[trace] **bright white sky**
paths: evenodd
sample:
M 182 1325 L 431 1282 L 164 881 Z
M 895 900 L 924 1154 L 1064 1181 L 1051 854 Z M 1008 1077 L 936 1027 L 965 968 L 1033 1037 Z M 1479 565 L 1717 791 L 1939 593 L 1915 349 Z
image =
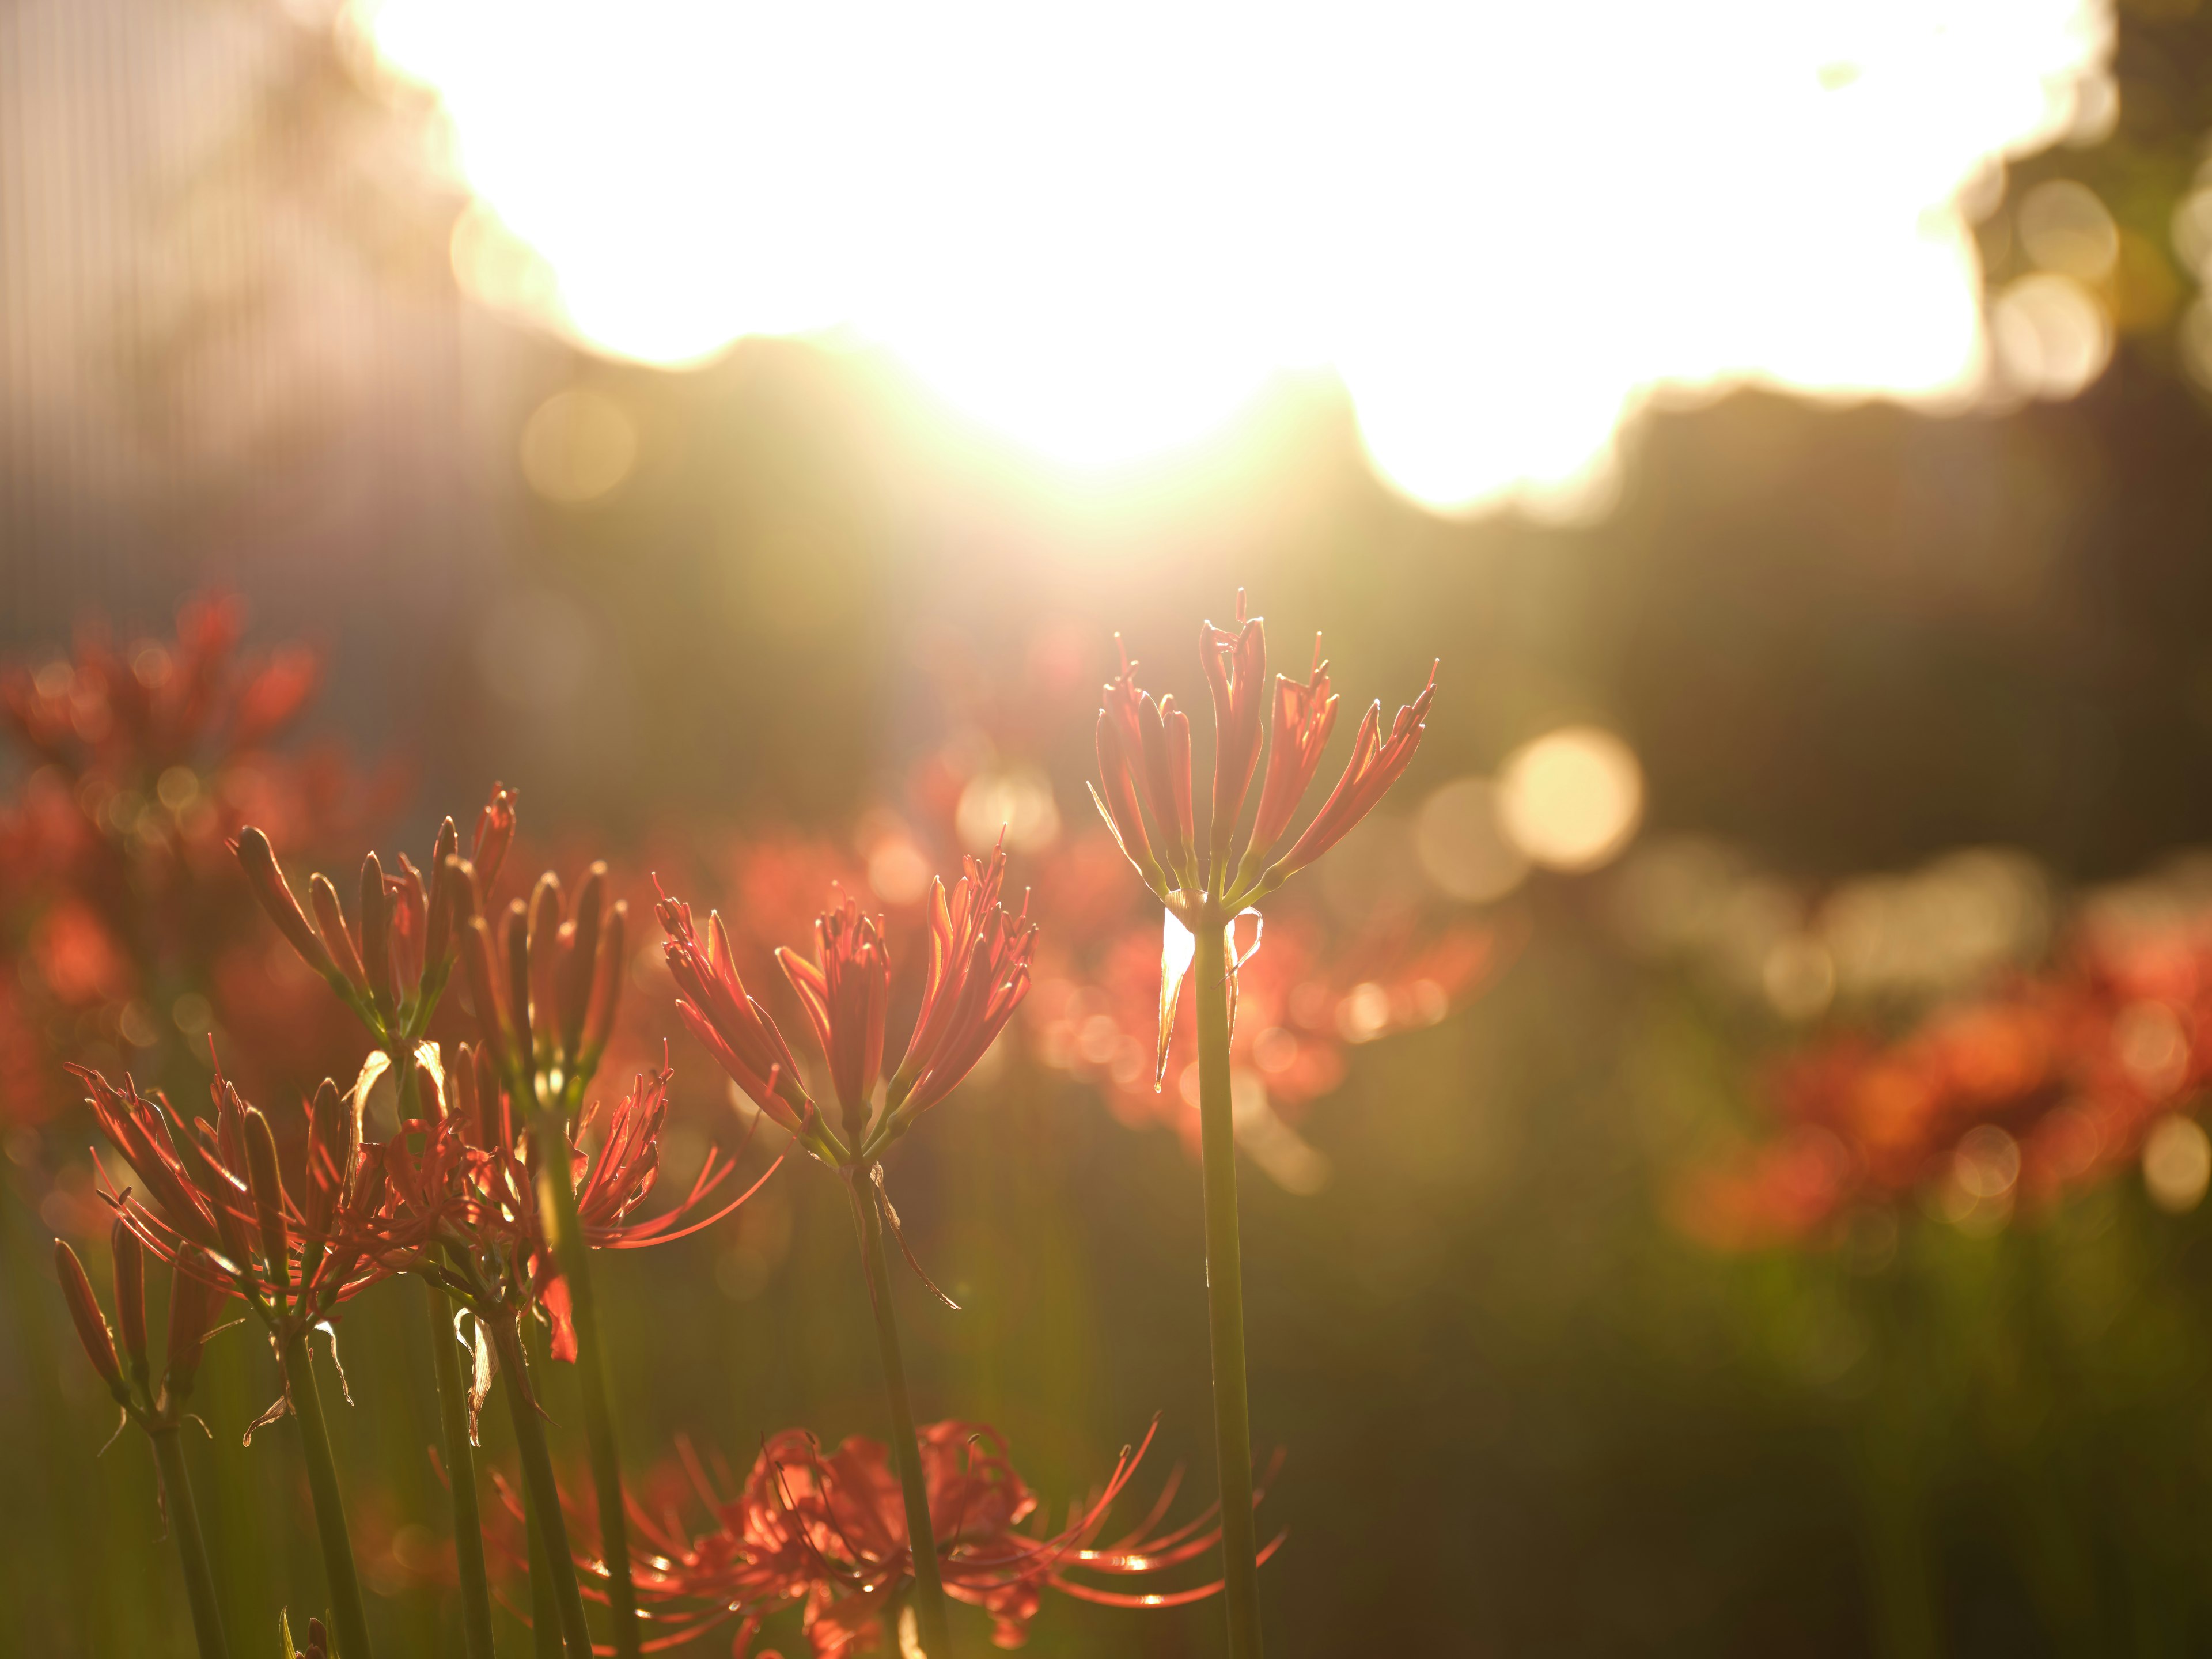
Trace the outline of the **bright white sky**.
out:
M 2049 144 L 2110 105 L 2108 0 L 1620 0 L 1616 3 L 1249 5 L 1191 1 L 728 3 L 715 0 L 355 0 L 356 18 L 387 64 L 440 94 L 460 170 L 481 204 L 550 267 L 562 327 L 605 352 L 669 365 L 703 360 L 742 334 L 827 331 L 887 348 L 962 410 L 1058 460 L 1106 465 L 1173 450 L 1218 428 L 1274 374 L 1322 370 L 1343 378 L 1377 470 L 1408 495 L 1442 508 L 1572 498 L 1607 465 L 1614 431 L 1654 390 L 1758 380 L 1814 392 L 1963 400 L 1984 373 L 1979 273 L 1960 199 L 1998 158 Z

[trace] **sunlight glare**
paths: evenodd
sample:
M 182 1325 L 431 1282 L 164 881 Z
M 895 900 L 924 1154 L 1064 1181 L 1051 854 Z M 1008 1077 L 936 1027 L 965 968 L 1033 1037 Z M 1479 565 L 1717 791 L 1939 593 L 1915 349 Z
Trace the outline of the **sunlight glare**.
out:
M 454 244 L 464 284 L 611 355 L 671 366 L 706 361 L 742 334 L 810 334 L 885 348 L 976 419 L 1054 459 L 1108 465 L 1174 449 L 1213 432 L 1278 375 L 1338 374 L 1378 471 L 1422 502 L 1457 510 L 1504 501 L 1585 514 L 1608 500 L 1617 430 L 1653 398 L 1754 381 L 1840 397 L 1885 394 L 1956 407 L 1977 393 L 1987 367 L 1977 252 L 1961 199 L 2014 156 L 2112 118 L 2109 0 L 1835 0 L 1791 7 L 1715 0 L 1672 7 L 1391 4 L 1290 10 L 1237 3 L 1032 7 L 987 0 L 921 9 L 860 0 L 783 8 L 645 0 L 615 10 L 569 0 L 355 0 L 350 16 L 388 70 L 435 89 L 473 205 Z

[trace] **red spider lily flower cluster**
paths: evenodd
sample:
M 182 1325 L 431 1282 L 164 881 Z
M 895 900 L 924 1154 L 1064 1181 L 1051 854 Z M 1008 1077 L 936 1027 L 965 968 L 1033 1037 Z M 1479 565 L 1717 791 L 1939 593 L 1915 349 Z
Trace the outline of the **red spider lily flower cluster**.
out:
M 539 1307 L 551 1326 L 553 1355 L 566 1361 L 576 1358 L 576 1334 L 543 1212 L 536 1141 L 523 1134 L 495 1062 L 483 1048 L 458 1044 L 441 1079 L 423 1069 L 416 1093 L 435 1115 L 401 1124 L 399 1133 L 373 1149 L 385 1173 L 386 1200 L 376 1216 L 364 1218 L 357 1238 L 380 1259 L 412 1258 L 418 1270 L 480 1309 Z M 706 1208 L 733 1178 L 743 1146 L 733 1155 L 712 1147 L 686 1194 L 674 1207 L 648 1218 L 637 1212 L 658 1183 L 671 1071 L 640 1074 L 602 1126 L 596 1103 L 565 1125 L 572 1186 L 582 1234 L 592 1249 L 626 1249 L 672 1242 L 712 1225 L 750 1199 L 776 1166 L 711 1213 Z
M 322 1322 L 334 1308 L 404 1265 L 380 1258 L 364 1245 L 385 1196 L 382 1165 L 365 1154 L 360 1138 L 359 1103 L 325 1082 L 309 1108 L 307 1133 L 288 1188 L 275 1136 L 265 1116 L 218 1073 L 212 1091 L 217 1112 L 215 1125 L 178 1115 L 163 1098 L 143 1097 L 127 1078 L 119 1089 L 97 1073 L 76 1067 L 103 1131 L 160 1206 L 150 1206 L 128 1185 L 109 1181 L 110 1200 L 131 1233 L 179 1273 L 246 1301 L 275 1331 L 295 1332 Z
M 1265 643 L 1261 619 L 1246 617 L 1240 591 L 1237 629 L 1201 626 L 1200 654 L 1213 704 L 1216 735 L 1210 815 L 1202 860 L 1194 817 L 1188 718 L 1169 697 L 1156 701 L 1134 684 L 1133 662 L 1124 654 L 1121 673 L 1105 687 L 1096 732 L 1100 783 L 1093 795 L 1115 840 L 1152 891 L 1172 907 L 1203 891 L 1229 912 L 1276 889 L 1291 874 L 1320 857 L 1369 813 L 1411 763 L 1435 689 L 1435 669 L 1414 702 L 1401 709 L 1386 738 L 1378 701 L 1364 715 L 1346 770 L 1316 817 L 1286 851 L 1279 852 L 1334 725 L 1337 703 L 1317 642 L 1315 665 L 1304 685 L 1278 676 L 1271 722 L 1263 704 Z M 1267 737 L 1267 768 L 1252 828 L 1237 852 L 1237 829 L 1261 757 L 1263 737 Z
M 643 1484 L 663 1502 L 632 1501 L 633 1576 L 653 1631 L 651 1647 L 675 1647 L 738 1620 L 734 1653 L 744 1655 L 765 1618 L 798 1607 L 815 1659 L 898 1650 L 895 1631 L 915 1580 L 899 1479 L 884 1444 L 855 1436 L 825 1455 L 811 1435 L 793 1429 L 770 1437 L 741 1485 L 680 1443 L 677 1462 Z M 1149 1585 L 1218 1547 L 1217 1508 L 1171 1528 L 1163 1524 L 1180 1484 L 1172 1474 L 1139 1526 L 1102 1543 L 1111 1510 L 1130 1486 L 1153 1436 L 1121 1454 L 1104 1484 L 1050 1531 L 1036 1497 L 1012 1465 L 1004 1436 L 986 1425 L 949 1420 L 921 1426 L 918 1440 L 945 1592 L 990 1614 L 997 1646 L 1020 1647 L 1048 1590 L 1109 1607 L 1159 1607 L 1187 1604 L 1218 1594 L 1218 1582 L 1170 1589 Z M 687 1493 L 712 1517 L 702 1530 L 683 1525 L 679 1513 Z M 590 1539 L 589 1520 L 575 1509 L 570 1522 L 579 1539 Z M 599 1570 L 591 1551 L 579 1549 L 580 1568 Z
M 615 1025 L 626 967 L 628 902 L 607 901 L 607 866 L 597 862 L 588 870 L 570 908 L 559 879 L 550 870 L 540 876 L 528 901 L 511 902 L 498 932 L 480 915 L 470 921 L 462 941 L 462 953 L 482 1047 L 526 1110 L 557 1109 L 572 1115 L 582 1103 L 581 1089 L 596 1071 Z
M 1886 1045 L 1852 1035 L 1828 1040 L 1793 1056 L 1778 1069 L 1771 1092 L 1782 1131 L 1730 1164 L 1698 1172 L 1677 1195 L 1676 1218 L 1688 1233 L 1724 1248 L 1745 1248 L 1832 1237 L 1852 1211 L 1928 1191 L 1960 1206 L 2042 1204 L 2136 1158 L 2153 1125 L 2212 1084 L 2212 928 L 2192 927 L 2130 939 L 2083 937 L 2058 969 L 1972 1003 L 1940 1010 L 1904 1039 Z
M 883 1073 L 890 966 L 880 926 L 846 896 L 817 918 L 816 959 L 781 950 L 777 957 L 824 1054 L 841 1114 L 842 1133 L 817 1113 L 792 1052 L 771 1017 L 746 989 L 719 915 L 711 915 L 702 943 L 688 903 L 664 897 L 657 908 L 681 1018 L 750 1097 L 827 1163 L 857 1167 L 869 1165 L 925 1111 L 956 1087 L 998 1036 L 1027 993 L 1036 929 L 1026 914 L 1011 915 L 1000 902 L 1006 860 L 1002 848 L 983 860 L 970 858 L 951 893 L 936 882 L 930 900 L 927 970 L 915 1030 L 878 1109 L 874 1097 Z
M 374 851 L 366 855 L 361 871 L 356 921 L 349 921 L 335 884 L 318 872 L 310 881 L 313 923 L 283 875 L 269 839 L 261 830 L 247 825 L 230 845 L 255 896 L 302 961 L 321 976 L 385 1043 L 420 1036 L 450 974 L 455 939 L 468 928 L 487 901 L 515 829 L 514 793 L 495 784 L 490 799 L 478 817 L 469 860 L 459 859 L 458 832 L 450 817 L 441 826 L 431 856 L 429 885 L 404 853 L 397 876 L 386 872 Z
M 122 1338 L 121 1355 L 82 1265 L 67 1242 L 56 1241 L 54 1262 L 68 1309 L 88 1358 L 126 1414 L 150 1431 L 176 1425 L 194 1384 L 216 1300 L 204 1279 L 191 1271 L 178 1271 L 173 1278 L 166 1349 L 159 1377 L 153 1371 L 146 1310 L 144 1247 L 125 1221 L 118 1218 L 112 1233 L 114 1300 Z

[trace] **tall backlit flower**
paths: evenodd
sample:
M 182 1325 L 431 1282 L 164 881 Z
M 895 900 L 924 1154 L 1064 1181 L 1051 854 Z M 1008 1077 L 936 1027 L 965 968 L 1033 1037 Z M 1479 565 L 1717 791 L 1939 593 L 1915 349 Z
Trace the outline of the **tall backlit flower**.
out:
M 1100 781 L 1093 793 L 1109 830 L 1149 887 L 1191 925 L 1205 898 L 1227 915 L 1270 891 L 1336 843 L 1371 810 L 1407 769 L 1417 750 L 1435 688 L 1435 672 L 1413 703 L 1401 708 L 1385 737 L 1379 701 L 1362 718 L 1345 771 L 1330 796 L 1290 848 L 1278 855 L 1334 727 L 1338 702 L 1316 640 L 1315 666 L 1304 684 L 1277 676 L 1271 714 L 1263 708 L 1264 633 L 1261 618 L 1246 617 L 1241 592 L 1235 631 L 1205 624 L 1200 644 L 1215 714 L 1214 761 L 1203 865 L 1186 853 L 1198 839 L 1191 818 L 1192 783 L 1188 720 L 1167 698 L 1156 702 L 1133 683 L 1134 664 L 1124 655 L 1121 673 L 1104 688 L 1097 729 Z M 1252 826 L 1237 851 L 1237 830 L 1266 736 L 1267 766 Z
M 665 954 L 679 990 L 678 1013 L 751 1099 L 827 1163 L 852 1167 L 870 1165 L 919 1115 L 956 1088 L 994 1041 L 1027 993 L 1036 930 L 1025 914 L 1010 915 L 1000 901 L 1006 860 L 1002 848 L 983 860 L 970 859 L 950 894 L 938 880 L 930 902 L 929 958 L 921 1009 L 904 1055 L 878 1105 L 885 1046 L 890 963 L 879 925 L 843 896 L 817 920 L 817 953 L 811 961 L 786 948 L 776 954 L 825 1055 L 841 1121 L 833 1129 L 816 1109 L 793 1054 L 774 1021 L 740 979 L 720 916 L 710 915 L 703 943 L 687 903 L 664 896 L 656 911 L 666 933 Z

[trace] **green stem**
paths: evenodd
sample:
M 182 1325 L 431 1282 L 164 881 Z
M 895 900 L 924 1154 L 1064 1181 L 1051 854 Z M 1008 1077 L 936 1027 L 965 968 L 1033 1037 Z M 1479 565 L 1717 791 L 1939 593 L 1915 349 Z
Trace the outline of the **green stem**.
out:
M 915 1585 L 915 1608 L 921 1646 L 928 1659 L 948 1659 L 951 1652 L 948 1616 L 923 1471 L 894 1316 L 881 1219 L 872 1184 L 866 1172 L 855 1172 L 848 1181 L 860 1234 L 864 1262 L 893 1423 L 893 1440 L 898 1460 Z
M 491 1321 L 519 1452 L 528 1510 L 544 1534 L 549 1580 L 569 1659 L 591 1659 L 592 1644 L 552 1464 L 539 1413 L 528 1389 L 522 1344 L 512 1314 Z
M 283 1364 L 305 1461 L 331 1599 L 338 1659 L 371 1659 L 366 1613 L 319 1389 L 313 1374 L 307 1332 L 292 1334 L 283 1347 Z
M 150 1436 L 157 1461 L 169 1528 L 175 1540 L 184 1573 L 200 1659 L 228 1659 L 228 1651 L 209 1560 L 176 1426 L 154 1430 Z
M 564 1652 L 559 1605 L 551 1580 L 550 1556 L 538 1515 L 538 1506 L 526 1486 L 523 1492 L 528 1541 L 532 1612 L 533 1649 L 538 1659 L 562 1659 Z
M 620 1459 L 591 1274 L 589 1247 L 578 1216 L 572 1182 L 568 1178 L 569 1150 L 559 1115 L 539 1113 L 532 1125 L 538 1146 L 540 1205 L 560 1271 L 567 1284 L 577 1343 L 576 1365 L 581 1389 L 586 1442 L 591 1462 L 617 1659 L 640 1659 L 641 1650 L 635 1591 L 631 1577 Z
M 495 1659 L 489 1595 L 469 1422 L 469 1401 L 458 1361 L 453 1307 L 445 1291 L 439 1285 L 425 1282 L 432 1350 L 453 1513 L 457 1567 L 462 1601 L 465 1650 L 469 1659 Z
M 1195 935 L 1195 1014 L 1199 1047 L 1205 1238 L 1224 1557 L 1224 1601 L 1231 1659 L 1261 1659 L 1261 1633 L 1258 1599 L 1252 1453 L 1246 1358 L 1231 1091 L 1225 935 L 1221 921 L 1202 918 Z

